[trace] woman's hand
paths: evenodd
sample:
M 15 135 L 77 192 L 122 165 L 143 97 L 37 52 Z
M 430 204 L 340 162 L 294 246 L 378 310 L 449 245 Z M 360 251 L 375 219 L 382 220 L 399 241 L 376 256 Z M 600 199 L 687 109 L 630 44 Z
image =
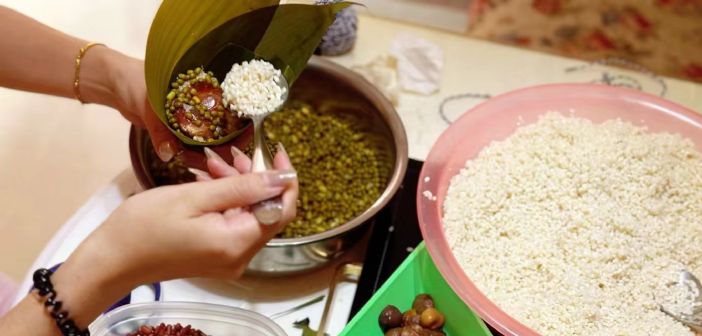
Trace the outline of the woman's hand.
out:
M 113 52 L 106 57 L 108 66 L 111 70 L 110 81 L 111 92 L 113 92 L 114 100 L 108 104 L 119 111 L 131 123 L 148 131 L 154 148 L 160 159 L 165 162 L 170 161 L 173 157 L 182 153 L 181 158 L 187 166 L 202 168 L 205 157 L 197 151 L 182 151 L 181 143 L 165 124 L 161 122 L 153 110 L 148 100 L 145 82 L 143 61 L 119 53 Z M 229 159 L 229 149 L 231 145 L 243 147 L 250 143 L 252 138 L 251 128 L 227 144 L 213 147 L 214 150 Z
M 206 276 L 232 279 L 241 276 L 252 256 L 295 217 L 298 190 L 297 177 L 285 152 L 281 151 L 275 158 L 275 170 L 258 174 L 239 174 L 249 170 L 250 162 L 243 153 L 235 160 L 240 166 L 239 170 L 228 166 L 209 150 L 211 173 L 220 178 L 182 185 L 157 188 L 131 197 L 109 217 L 107 221 L 88 239 L 99 241 L 102 250 L 114 245 L 116 252 L 130 263 L 124 267 L 149 275 L 139 276 L 141 282 L 187 277 Z M 280 222 L 271 226 L 261 225 L 247 208 L 251 205 L 276 196 L 282 196 L 284 213 Z
M 277 170 L 259 174 L 241 174 L 249 171 L 251 164 L 247 157 L 233 147 L 235 168 L 229 167 L 213 152 L 207 149 L 209 172 L 197 171 L 199 182 L 150 190 L 129 198 L 97 229 L 85 240 L 51 278 L 59 300 L 78 327 L 85 328 L 104 310 L 139 284 L 178 278 L 203 276 L 234 279 L 240 276 L 253 256 L 288 223 L 295 217 L 298 188 L 297 176 L 284 150 L 281 145 L 274 161 Z M 29 295 L 4 317 L 0 318 L 0 327 L 4 335 L 55 335 L 59 333 L 57 326 L 44 307 L 33 295 Z M 281 196 L 283 201 L 283 213 L 281 222 L 271 226 L 260 225 L 248 210 L 248 206 L 276 196 Z
M 73 84 L 75 79 L 76 60 L 79 50 L 87 45 L 87 41 L 78 39 L 46 26 L 9 8 L 0 5 L 0 29 L 3 33 L 0 43 L 0 86 L 21 90 L 36 92 L 71 98 L 75 97 Z M 180 143 L 166 126 L 162 124 L 153 112 L 147 98 L 143 62 L 104 46 L 96 46 L 87 50 L 81 59 L 78 78 L 80 95 L 83 102 L 101 104 L 112 107 L 120 111 L 124 117 L 136 125 L 145 128 L 149 131 L 156 150 L 162 160 L 168 161 L 180 151 Z
M 224 176 L 218 179 L 207 178 L 195 183 L 153 189 L 129 198 L 94 232 L 88 237 L 61 267 L 52 278 L 61 298 L 74 316 L 81 319 L 79 325 L 86 325 L 105 308 L 136 286 L 146 283 L 176 278 L 203 277 L 234 279 L 240 277 L 252 257 L 288 223 L 295 217 L 298 191 L 297 177 L 285 152 L 280 150 L 275 160 L 277 170 L 259 174 L 241 174 L 235 168 L 219 166 L 220 162 L 210 154 L 211 176 Z M 247 206 L 280 195 L 283 200 L 283 217 L 278 224 L 270 226 L 260 225 Z M 236 161 L 243 172 L 247 171 L 245 155 L 239 155 Z
M 111 105 L 116 109 L 128 120 L 136 126 L 147 129 L 157 154 L 164 161 L 170 161 L 181 149 L 180 142 L 173 134 L 166 125 L 162 123 L 153 110 L 148 100 L 146 87 L 143 61 L 119 53 L 115 52 L 106 55 L 107 65 L 110 70 L 109 85 L 114 96 L 114 101 Z

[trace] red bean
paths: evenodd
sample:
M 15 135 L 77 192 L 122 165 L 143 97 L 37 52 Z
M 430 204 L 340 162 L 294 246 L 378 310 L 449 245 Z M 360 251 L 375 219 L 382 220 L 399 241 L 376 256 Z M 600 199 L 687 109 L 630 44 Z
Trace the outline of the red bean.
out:
M 159 324 L 161 325 L 155 326 L 142 326 L 136 331 L 127 335 L 128 336 L 208 336 L 200 330 L 192 328 L 189 324 L 185 328 L 181 324 L 171 325 L 167 325 L 164 323 Z

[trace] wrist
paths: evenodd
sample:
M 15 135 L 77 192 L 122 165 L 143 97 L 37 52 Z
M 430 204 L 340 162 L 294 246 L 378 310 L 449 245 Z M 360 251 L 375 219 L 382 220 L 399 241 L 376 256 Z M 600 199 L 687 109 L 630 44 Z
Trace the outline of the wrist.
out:
M 117 102 L 115 98 L 115 94 L 114 86 L 116 74 L 116 64 L 120 63 L 120 58 L 127 57 L 122 54 L 110 48 L 103 45 L 97 45 L 86 51 L 81 61 L 78 75 L 80 95 L 84 103 L 91 103 L 105 105 L 113 108 L 117 108 Z
M 105 248 L 106 246 L 89 237 L 52 276 L 52 281 L 57 294 L 57 299 L 63 302 L 63 306 L 70 316 L 80 328 L 85 328 L 98 316 L 111 305 L 134 288 L 139 283 L 130 274 L 128 265 L 119 255 Z

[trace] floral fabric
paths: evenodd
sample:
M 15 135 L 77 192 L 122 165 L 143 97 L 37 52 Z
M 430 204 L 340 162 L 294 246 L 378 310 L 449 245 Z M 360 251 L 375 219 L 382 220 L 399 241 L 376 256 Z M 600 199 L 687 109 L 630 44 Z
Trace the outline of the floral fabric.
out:
M 489 40 L 591 61 L 614 57 L 621 58 L 639 64 L 657 74 L 694 81 L 702 82 L 702 0 L 489 0 L 473 0 L 471 4 L 469 35 Z

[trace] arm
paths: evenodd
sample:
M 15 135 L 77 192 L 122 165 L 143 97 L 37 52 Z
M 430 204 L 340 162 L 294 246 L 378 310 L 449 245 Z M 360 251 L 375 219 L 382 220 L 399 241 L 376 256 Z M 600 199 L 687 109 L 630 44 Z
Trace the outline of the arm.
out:
M 137 285 L 134 281 L 134 275 L 126 274 L 125 270 L 129 269 L 130 265 L 119 265 L 118 255 L 111 253 L 94 254 L 94 252 L 104 252 L 98 249 L 81 246 L 61 268 L 52 277 L 52 281 L 64 305 L 69 311 L 73 320 L 80 326 L 86 326 L 105 309 Z M 33 295 L 28 295 L 15 307 L 0 319 L 0 327 L 3 331 L 3 335 L 22 335 L 51 336 L 61 335 L 55 323 L 43 306 Z M 110 265 L 107 267 L 95 267 L 95 265 Z M 90 239 L 84 245 L 92 244 Z
M 0 72 L 0 86 L 21 90 L 47 94 L 70 98 L 74 97 L 73 86 L 75 70 L 75 59 L 80 49 L 86 45 L 87 41 L 70 36 L 51 28 L 6 7 L 0 6 Z M 119 110 L 126 119 L 138 126 L 147 128 L 161 159 L 168 162 L 180 147 L 179 143 L 167 128 L 158 119 L 153 112 L 146 96 L 143 62 L 103 46 L 95 46 L 86 52 L 80 65 L 80 94 L 84 102 L 105 105 Z
M 5 7 L 0 7 L 0 30 L 4 35 L 0 42 L 0 65 L 0 85 L 15 89 L 37 92 L 66 97 L 72 97 L 73 70 L 73 64 L 77 51 L 87 42 L 82 40 L 65 35 L 34 20 Z M 95 96 L 106 95 L 105 92 L 91 92 L 95 91 L 106 91 L 104 85 L 94 78 L 86 78 L 86 93 L 93 100 L 106 98 Z M 92 68 L 97 66 L 95 58 L 91 56 L 87 61 L 86 67 Z M 98 69 L 101 74 L 105 69 Z M 99 78 L 97 71 L 94 75 Z M 106 53 L 105 49 L 100 53 Z
M 235 279 L 242 275 L 250 259 L 294 217 L 298 190 L 296 175 L 286 154 L 282 152 L 275 157 L 276 170 L 260 174 L 239 174 L 249 169 L 250 163 L 243 154 L 235 163 L 237 170 L 227 166 L 218 156 L 210 154 L 209 165 L 213 175 L 202 172 L 201 182 L 153 189 L 131 197 L 85 240 L 51 278 L 59 300 L 79 327 L 84 329 L 104 310 L 135 287 L 141 284 L 177 278 L 204 277 Z M 0 328 L 3 336 L 51 336 L 60 335 L 55 323 L 34 295 L 28 295 L 23 301 L 0 320 Z M 276 225 L 262 227 L 245 207 L 279 195 L 283 198 L 283 219 Z M 221 178 L 213 180 L 212 176 Z

